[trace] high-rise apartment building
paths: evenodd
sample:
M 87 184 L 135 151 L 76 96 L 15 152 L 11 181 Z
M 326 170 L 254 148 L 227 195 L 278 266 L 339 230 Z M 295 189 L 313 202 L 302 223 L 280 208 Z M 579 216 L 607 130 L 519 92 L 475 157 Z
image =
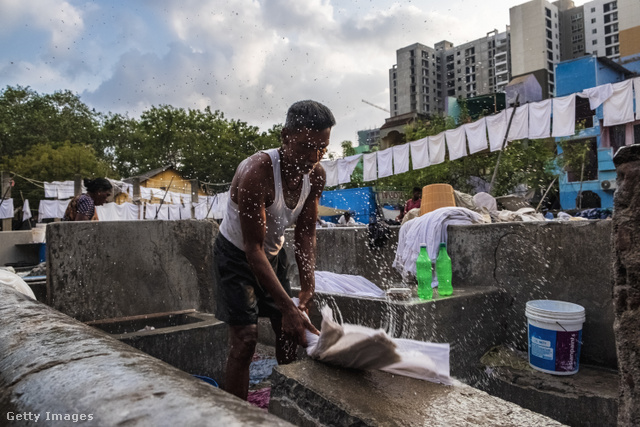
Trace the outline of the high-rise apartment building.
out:
M 457 46 L 447 41 L 442 41 L 431 47 L 418 43 L 396 50 L 397 62 L 389 71 L 390 95 L 390 107 L 392 117 L 410 113 L 424 114 L 428 115 L 445 111 L 447 97 L 458 97 L 467 98 L 502 91 L 510 79 L 510 66 L 509 33 L 508 29 L 500 34 L 497 30 L 488 33 L 485 37 Z

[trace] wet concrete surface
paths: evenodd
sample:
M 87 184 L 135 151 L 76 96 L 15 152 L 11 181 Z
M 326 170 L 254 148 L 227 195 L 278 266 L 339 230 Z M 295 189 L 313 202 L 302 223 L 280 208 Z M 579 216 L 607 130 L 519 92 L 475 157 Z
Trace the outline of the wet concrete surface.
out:
M 91 419 L 81 425 L 112 426 L 119 425 L 136 426 L 167 425 L 206 426 L 211 424 L 238 426 L 290 425 L 285 422 L 169 365 L 120 342 L 100 331 L 85 325 L 36 301 L 30 299 L 5 286 L 0 286 L 0 426 L 7 422 L 9 413 L 27 413 L 40 415 L 39 421 L 21 421 L 20 425 L 73 425 L 45 418 L 54 414 L 91 415 Z
M 321 425 L 342 426 L 509 426 L 561 426 L 559 422 L 463 384 L 447 386 L 386 373 L 379 371 L 358 371 L 335 368 L 312 360 L 307 359 L 293 364 L 277 367 L 272 378 L 272 388 L 270 412 L 300 426 L 317 426 Z

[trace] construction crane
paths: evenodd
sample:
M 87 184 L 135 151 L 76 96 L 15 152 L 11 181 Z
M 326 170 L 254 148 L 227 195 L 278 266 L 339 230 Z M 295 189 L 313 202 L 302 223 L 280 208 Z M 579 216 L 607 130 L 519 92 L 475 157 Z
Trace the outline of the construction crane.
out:
M 390 111 L 384 108 L 370 102 L 363 99 L 362 98 L 362 102 L 363 102 L 374 107 L 379 109 L 388 113 L 390 113 Z

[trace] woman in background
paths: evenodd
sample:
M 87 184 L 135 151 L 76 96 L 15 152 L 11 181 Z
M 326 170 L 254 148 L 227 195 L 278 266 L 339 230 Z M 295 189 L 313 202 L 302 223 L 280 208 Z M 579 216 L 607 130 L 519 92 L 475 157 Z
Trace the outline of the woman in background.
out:
M 110 182 L 104 178 L 97 178 L 93 180 L 84 179 L 84 183 L 87 193 L 73 198 L 66 209 L 63 221 L 79 221 L 98 220 L 96 213 L 95 206 L 103 205 L 111 194 L 112 186 Z

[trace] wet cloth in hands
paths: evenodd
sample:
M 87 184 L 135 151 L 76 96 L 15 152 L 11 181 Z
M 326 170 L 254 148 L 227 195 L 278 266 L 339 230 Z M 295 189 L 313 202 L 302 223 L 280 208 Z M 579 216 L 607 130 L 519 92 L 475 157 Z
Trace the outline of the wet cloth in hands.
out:
M 334 321 L 332 310 L 326 305 L 321 311 L 323 318 L 319 336 L 307 331 L 306 337 L 308 342 L 307 353 L 312 358 L 338 366 L 359 369 L 376 369 L 395 374 L 445 384 L 453 384 L 450 377 L 449 354 L 450 348 L 449 344 L 438 344 L 405 339 L 392 339 L 381 329 L 376 330 L 362 326 L 346 324 L 340 325 Z

